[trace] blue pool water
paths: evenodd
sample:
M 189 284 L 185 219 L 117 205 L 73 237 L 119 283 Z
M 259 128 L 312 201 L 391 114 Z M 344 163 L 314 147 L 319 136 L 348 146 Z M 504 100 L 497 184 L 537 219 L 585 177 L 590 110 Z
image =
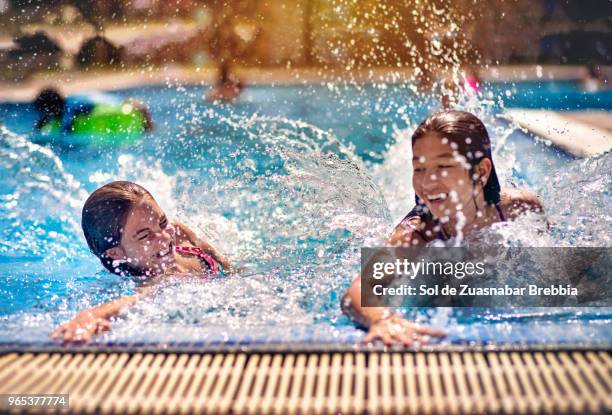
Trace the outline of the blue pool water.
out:
M 0 104 L 0 284 L 0 343 L 45 344 L 53 328 L 82 309 L 134 291 L 134 281 L 107 273 L 87 248 L 80 230 L 80 210 L 87 195 L 102 184 L 117 179 L 135 180 L 149 189 L 171 217 L 177 216 L 205 235 L 245 269 L 240 275 L 206 281 L 169 279 L 153 299 L 141 302 L 114 323 L 112 332 L 96 339 L 96 344 L 194 342 L 201 344 L 289 343 L 319 343 L 354 344 L 363 336 L 339 311 L 339 297 L 359 268 L 359 247 L 380 244 L 398 220 L 411 208 L 410 129 L 437 106 L 433 99 L 416 95 L 408 85 L 378 85 L 358 86 L 332 83 L 317 86 L 249 87 L 237 105 L 216 107 L 202 100 L 202 86 L 157 86 L 114 92 L 118 96 L 136 96 L 149 104 L 157 128 L 137 145 L 106 148 L 74 145 L 67 139 L 50 140 L 31 131 L 36 116 L 28 104 Z M 471 109 L 484 119 L 495 144 L 495 163 L 504 184 L 529 188 L 542 198 L 553 229 L 542 235 L 533 235 L 533 217 L 489 230 L 490 237 L 507 244 L 527 246 L 610 246 L 612 156 L 608 154 L 589 160 L 577 160 L 519 132 L 495 117 L 503 107 L 540 107 L 563 110 L 594 108 L 612 110 L 612 92 L 586 94 L 569 82 L 488 84 L 481 101 Z M 446 329 L 449 333 L 443 344 L 611 344 L 610 308 L 549 308 L 500 310 L 407 310 L 414 319 Z

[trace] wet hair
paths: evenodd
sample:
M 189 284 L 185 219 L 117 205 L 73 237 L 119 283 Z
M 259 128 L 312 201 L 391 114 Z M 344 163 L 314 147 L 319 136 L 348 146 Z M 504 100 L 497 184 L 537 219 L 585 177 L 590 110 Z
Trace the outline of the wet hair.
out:
M 100 187 L 89 196 L 82 210 L 82 219 L 81 223 L 84 235 L 91 252 L 99 258 L 104 267 L 115 274 L 124 275 L 142 275 L 141 271 L 133 267 L 129 263 L 113 264 L 113 259 L 106 254 L 107 249 L 119 246 L 128 215 L 139 202 L 145 197 L 152 197 L 150 193 L 143 187 L 135 183 L 127 181 L 115 181 Z
M 412 146 L 418 140 L 432 133 L 447 139 L 449 143 L 460 155 L 464 156 L 471 167 L 469 173 L 470 177 L 474 183 L 473 177 L 476 167 L 483 159 L 487 158 L 491 160 L 492 168 L 488 179 L 483 188 L 484 198 L 487 204 L 497 204 L 500 200 L 500 193 L 501 189 L 492 158 L 490 138 L 485 126 L 479 118 L 472 114 L 464 111 L 451 110 L 437 113 L 431 115 L 420 124 L 412 135 Z M 426 217 L 431 215 L 423 203 L 415 193 L 416 205 L 407 216 L 415 216 Z
M 34 101 L 33 104 L 35 108 L 39 113 L 40 117 L 36 124 L 36 128 L 39 129 L 43 127 L 46 123 L 55 118 L 60 118 L 63 116 L 65 105 L 65 99 L 58 91 L 52 88 L 46 88 L 41 91 Z

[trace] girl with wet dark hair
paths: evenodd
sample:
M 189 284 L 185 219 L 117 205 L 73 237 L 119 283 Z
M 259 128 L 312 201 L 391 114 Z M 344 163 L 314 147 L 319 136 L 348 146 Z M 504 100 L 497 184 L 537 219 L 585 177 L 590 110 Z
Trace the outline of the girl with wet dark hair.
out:
M 473 114 L 462 111 L 447 111 L 430 116 L 418 126 L 412 137 L 413 161 L 413 187 L 415 191 L 415 206 L 395 229 L 389 241 L 391 245 L 415 246 L 424 244 L 435 239 L 446 240 L 459 235 L 463 236 L 497 222 L 512 220 L 521 214 L 530 211 L 542 212 L 542 207 L 538 198 L 527 190 L 511 189 L 502 191 L 492 158 L 489 135 L 483 123 Z
M 82 226 L 84 235 L 91 252 L 98 257 L 104 267 L 111 272 L 120 275 L 133 277 L 144 286 L 150 286 L 161 278 L 169 275 L 186 274 L 208 275 L 231 269 L 227 259 L 185 225 L 176 221 L 170 221 L 149 192 L 138 184 L 126 181 L 116 181 L 101 187 L 91 194 L 85 203 L 82 214 Z M 125 297 L 81 312 L 72 320 L 59 327 L 51 336 L 68 341 L 86 341 L 96 334 L 110 329 L 110 318 L 118 314 L 148 292 L 148 289 L 141 289 L 136 295 Z
M 415 206 L 396 227 L 388 241 L 390 246 L 421 246 L 436 239 L 443 240 L 466 237 L 471 233 L 496 223 L 512 220 L 524 213 L 532 211 L 541 212 L 542 206 L 538 198 L 527 190 L 511 189 L 501 189 L 492 158 L 489 135 L 482 121 L 471 113 L 460 111 L 447 111 L 431 115 L 418 126 L 412 137 L 413 163 L 413 187 L 415 191 Z M 358 323 L 370 329 L 366 341 L 381 339 L 386 343 L 401 342 L 408 345 L 415 341 L 426 342 L 427 336 L 443 334 L 438 331 L 425 327 L 418 326 L 385 308 L 361 307 L 361 282 L 359 276 L 353 282 L 342 300 L 342 306 L 345 312 Z

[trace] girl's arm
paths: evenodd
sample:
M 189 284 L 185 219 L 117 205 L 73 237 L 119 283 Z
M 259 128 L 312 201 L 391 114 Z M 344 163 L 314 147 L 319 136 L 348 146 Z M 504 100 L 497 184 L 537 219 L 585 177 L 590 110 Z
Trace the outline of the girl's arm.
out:
M 509 219 L 513 220 L 524 214 L 531 212 L 540 213 L 544 213 L 544 208 L 542 203 L 538 197 L 533 193 L 524 189 L 505 189 L 501 194 L 501 204 L 504 211 Z
M 445 336 L 444 332 L 419 325 L 405 319 L 400 315 L 395 314 L 389 307 L 366 307 L 361 304 L 361 293 L 362 287 L 360 275 L 357 275 L 342 298 L 341 307 L 344 313 L 359 325 L 368 329 L 368 333 L 363 341 L 367 343 L 380 338 L 387 346 L 397 342 L 409 346 L 414 342 L 427 343 L 427 336 Z M 400 224 L 394 231 L 388 242 L 389 245 L 398 246 L 413 246 L 426 243 L 413 228 Z
M 109 330 L 110 332 L 111 326 L 110 318 L 118 315 L 124 310 L 132 305 L 152 292 L 152 287 L 148 287 L 137 290 L 137 294 L 123 297 L 101 305 L 84 310 L 71 320 L 61 325 L 52 333 L 51 338 L 56 339 L 61 339 L 65 342 L 84 342 L 90 340 L 93 336 Z
M 361 305 L 361 276 L 358 274 L 354 279 L 342 299 L 341 305 L 342 311 L 358 325 L 369 329 L 372 324 L 385 318 L 389 317 L 393 314 L 390 309 L 385 307 L 366 307 Z
M 181 222 L 176 221 L 172 222 L 176 230 L 176 244 L 185 242 L 189 243 L 200 248 L 216 259 L 225 271 L 231 271 L 232 269 L 231 264 L 228 259 L 210 244 L 206 241 L 198 237 L 191 229 Z
M 402 222 L 396 226 L 387 242 L 387 246 L 400 247 L 412 247 L 425 245 L 427 242 L 423 237 L 422 231 L 425 229 L 426 225 L 420 217 L 417 216 L 413 217 L 408 217 L 402 220 Z
M 433 336 L 438 337 L 445 336 L 444 332 L 439 330 L 419 325 L 404 318 L 400 315 L 394 313 L 390 308 L 384 307 L 366 307 L 361 304 L 361 279 L 358 274 L 342 299 L 341 307 L 344 313 L 359 325 L 368 329 L 368 334 L 364 337 L 363 342 L 368 343 L 378 339 L 382 340 L 384 344 L 389 345 L 396 343 L 400 343 L 406 346 L 410 346 L 414 341 L 423 344 L 428 342 L 427 336 Z
M 361 304 L 361 291 L 362 287 L 360 275 L 356 276 L 344 296 L 341 305 L 343 312 L 358 324 L 368 329 L 372 324 L 378 321 L 391 316 L 393 314 L 389 308 L 383 307 L 363 307 Z M 412 246 L 414 240 L 419 244 L 424 243 L 417 232 L 413 231 L 421 224 L 416 222 L 412 223 L 410 219 L 404 219 L 394 230 L 391 236 L 387 242 L 388 246 Z M 420 221 L 421 218 L 415 218 Z

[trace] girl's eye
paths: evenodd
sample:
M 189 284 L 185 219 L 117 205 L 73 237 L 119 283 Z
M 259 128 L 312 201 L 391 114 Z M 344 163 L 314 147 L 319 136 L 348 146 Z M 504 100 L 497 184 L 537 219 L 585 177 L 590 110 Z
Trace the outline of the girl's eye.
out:
M 168 221 L 167 223 L 167 218 L 163 218 L 160 222 L 160 224 L 159 224 L 161 229 L 162 229 L 166 228 Z
M 416 173 L 420 173 L 424 172 L 425 169 L 423 168 L 415 168 L 414 171 Z
M 138 240 L 143 241 L 149 237 L 150 236 L 150 232 L 145 232 L 147 233 L 143 233 L 139 234 Z

